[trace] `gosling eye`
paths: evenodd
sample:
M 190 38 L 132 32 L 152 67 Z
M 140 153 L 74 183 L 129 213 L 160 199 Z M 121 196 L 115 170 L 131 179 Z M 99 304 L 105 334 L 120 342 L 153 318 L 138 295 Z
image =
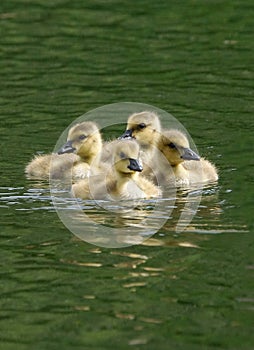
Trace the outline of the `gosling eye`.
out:
M 79 140 L 84 140 L 86 137 L 87 136 L 83 134 L 79 136 Z
M 139 129 L 143 129 L 147 126 L 146 125 L 145 123 L 142 123 L 138 124 L 138 126 Z
M 127 157 L 125 153 L 123 152 L 120 153 L 120 158 L 122 159 L 126 159 Z
M 176 149 L 176 145 L 172 142 L 171 142 L 167 145 L 172 149 Z

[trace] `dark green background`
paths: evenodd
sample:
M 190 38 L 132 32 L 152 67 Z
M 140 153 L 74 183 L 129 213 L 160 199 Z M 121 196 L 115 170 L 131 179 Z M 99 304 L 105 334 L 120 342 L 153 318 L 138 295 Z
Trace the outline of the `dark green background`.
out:
M 1 267 L 0 349 L 152 349 L 254 349 L 253 325 L 254 321 L 253 242 L 253 82 L 254 78 L 253 29 L 254 7 L 252 0 L 210 1 L 85 1 L 5 0 L 0 3 L 1 113 L 0 139 L 1 143 Z M 200 210 L 194 221 L 195 230 L 190 229 L 177 236 L 174 232 L 174 219 L 152 238 L 157 239 L 151 247 L 141 245 L 117 250 L 99 249 L 76 239 L 60 222 L 51 203 L 47 183 L 34 183 L 24 177 L 24 167 L 35 152 L 50 152 L 62 131 L 76 118 L 87 111 L 105 104 L 122 101 L 131 101 L 151 104 L 172 113 L 190 132 L 201 154 L 208 157 L 219 167 L 220 183 L 204 193 Z M 194 247 L 181 247 L 182 242 L 188 243 Z M 92 295 L 95 299 L 86 299 L 85 295 Z M 98 263 L 98 267 L 83 264 Z M 151 267 L 162 270 L 151 271 Z M 131 283 L 143 283 L 136 286 Z

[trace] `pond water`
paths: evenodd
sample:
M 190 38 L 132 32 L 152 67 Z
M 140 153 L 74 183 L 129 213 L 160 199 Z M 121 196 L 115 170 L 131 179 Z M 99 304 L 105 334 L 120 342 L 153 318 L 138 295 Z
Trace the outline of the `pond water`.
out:
M 157 4 L 151 1 L 128 2 L 110 1 L 68 1 L 2 1 L 0 6 L 1 46 L 1 119 L 0 200 L 1 222 L 1 294 L 0 345 L 4 349 L 161 349 L 253 349 L 254 298 L 253 189 L 253 90 L 253 4 L 250 0 L 170 2 L 162 1 Z M 176 194 L 176 206 L 171 216 L 159 231 L 144 243 L 118 249 L 99 247 L 78 239 L 61 222 L 52 203 L 48 181 L 28 180 L 24 174 L 24 167 L 34 154 L 51 152 L 62 131 L 80 115 L 102 105 L 122 101 L 131 101 L 151 104 L 173 114 L 189 131 L 200 153 L 216 164 L 220 175 L 219 183 L 204 186 L 198 212 L 185 230 L 179 234 L 175 230 L 179 215 L 186 202 L 186 192 L 180 189 Z M 89 202 L 90 214 L 103 219 L 102 213 Z M 112 223 L 109 218 L 105 231 Z

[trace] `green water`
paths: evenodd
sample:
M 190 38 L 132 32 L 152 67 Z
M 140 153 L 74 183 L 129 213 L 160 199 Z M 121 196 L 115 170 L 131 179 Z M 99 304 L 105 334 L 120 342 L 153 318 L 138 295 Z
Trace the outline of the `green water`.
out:
M 157 3 L 150 1 L 41 1 L 11 0 L 0 3 L 1 113 L 0 137 L 1 141 L 1 196 L 0 200 L 1 220 L 1 251 L 0 348 L 5 349 L 180 349 L 254 349 L 253 219 L 253 86 L 254 74 L 253 23 L 254 7 L 252 1 L 161 1 Z M 71 122 L 85 112 L 105 104 L 122 101 L 131 101 L 151 104 L 172 113 L 190 132 L 200 152 L 218 166 L 220 174 L 219 183 L 204 189 L 199 211 L 186 231 L 176 236 L 174 216 L 151 240 L 140 245 L 119 249 L 99 248 L 79 240 L 63 226 L 55 211 L 50 198 L 48 183 L 29 180 L 24 177 L 24 167 L 34 153 L 51 152 L 61 133 Z M 179 193 L 179 204 L 184 196 Z

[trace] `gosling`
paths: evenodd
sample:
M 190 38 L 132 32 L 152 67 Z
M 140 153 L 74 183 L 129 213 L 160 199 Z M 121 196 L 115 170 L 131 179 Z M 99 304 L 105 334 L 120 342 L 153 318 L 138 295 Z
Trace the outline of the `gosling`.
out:
M 161 196 L 161 190 L 151 182 L 140 174 L 143 169 L 139 158 L 140 154 L 140 148 L 138 144 L 135 140 L 119 140 L 114 144 L 113 155 L 113 168 L 103 175 L 92 177 L 89 179 L 81 180 L 72 186 L 72 192 L 74 196 L 84 199 L 101 199 L 114 200 L 145 199 L 159 197 Z

